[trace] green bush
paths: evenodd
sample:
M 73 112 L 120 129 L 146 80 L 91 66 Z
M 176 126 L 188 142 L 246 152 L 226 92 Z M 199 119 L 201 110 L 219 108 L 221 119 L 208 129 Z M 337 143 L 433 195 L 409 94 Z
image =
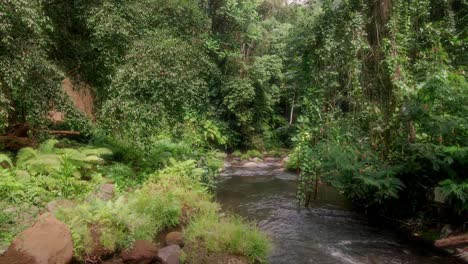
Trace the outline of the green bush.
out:
M 124 190 L 129 187 L 133 187 L 142 184 L 147 177 L 147 174 L 140 172 L 136 172 L 133 168 L 128 165 L 121 163 L 117 162 L 110 165 L 105 166 L 101 166 L 99 171 L 107 178 L 111 180 L 116 184 L 119 189 Z
M 288 155 L 288 158 L 286 162 L 285 163 L 285 168 L 290 171 L 295 171 L 299 168 L 298 153 L 295 151 L 294 151 Z
M 185 231 L 184 235 L 189 243 L 199 244 L 200 242 L 210 252 L 226 252 L 247 257 L 253 263 L 266 263 L 268 254 L 271 248 L 269 239 L 255 227 L 236 217 L 225 217 L 221 218 L 214 214 L 202 214 L 191 222 Z
M 211 201 L 211 197 L 202 186 L 200 182 L 202 178 L 203 170 L 196 167 L 195 161 L 191 160 L 177 162 L 173 160 L 170 166 L 154 173 L 142 187 L 130 193 L 125 193 L 113 200 L 107 202 L 96 200 L 82 204 L 76 208 L 69 208 L 61 209 L 56 216 L 70 226 L 75 247 L 75 256 L 79 258 L 91 253 L 94 245 L 90 234 L 92 227 L 100 231 L 100 243 L 107 249 L 113 251 L 123 249 L 131 245 L 133 241 L 140 239 L 151 240 L 160 232 L 165 229 L 188 221 L 201 214 L 214 214 L 219 210 L 219 206 Z
M 263 158 L 263 154 L 259 151 L 254 149 L 250 150 L 249 150 L 243 153 L 238 150 L 237 150 L 232 153 L 233 156 L 241 158 L 243 160 L 247 160 L 253 158 L 258 158 L 262 159 Z

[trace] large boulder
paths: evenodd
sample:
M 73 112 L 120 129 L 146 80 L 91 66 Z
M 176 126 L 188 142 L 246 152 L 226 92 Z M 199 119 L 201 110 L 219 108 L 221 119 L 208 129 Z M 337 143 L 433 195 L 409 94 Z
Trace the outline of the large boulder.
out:
M 4 256 L 0 257 L 0 263 L 17 264 L 65 264 L 71 262 L 73 255 L 73 245 L 71 233 L 68 227 L 49 213 L 42 214 L 33 226 L 24 231 L 19 235 L 17 237 L 10 246 Z
M 159 261 L 163 264 L 179 264 L 181 252 L 181 250 L 180 246 L 176 245 L 172 245 L 163 248 L 158 251 L 158 257 Z
M 158 250 L 155 244 L 150 241 L 142 240 L 137 240 L 131 249 L 126 250 L 121 253 L 121 257 L 123 262 L 127 263 L 136 264 L 148 264 L 153 262 L 158 259 Z
M 180 232 L 175 231 L 167 234 L 165 238 L 166 245 L 178 245 L 182 247 L 184 246 L 183 234 Z

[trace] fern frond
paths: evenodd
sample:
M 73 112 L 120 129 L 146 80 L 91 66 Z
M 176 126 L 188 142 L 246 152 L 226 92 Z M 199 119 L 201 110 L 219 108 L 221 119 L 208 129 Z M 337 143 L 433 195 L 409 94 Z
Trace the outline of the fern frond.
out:
M 101 158 L 95 155 L 89 155 L 91 156 L 87 156 L 84 160 L 86 162 L 93 164 L 100 164 L 104 163 L 104 160 Z
M 105 156 L 109 156 L 113 155 L 113 153 L 110 149 L 106 148 L 83 148 L 85 149 L 81 149 L 81 153 L 82 153 L 87 156 L 96 156 L 100 157 Z
M 15 170 L 14 172 L 15 174 L 17 179 L 21 181 L 22 180 L 30 180 L 28 179 L 32 176 L 27 171 L 23 170 Z
M 20 166 L 21 166 L 27 162 L 25 161 L 27 161 L 37 156 L 37 151 L 34 149 L 30 147 L 27 147 L 25 148 L 20 149 L 17 155 L 17 165 Z
M 56 153 L 61 154 L 63 155 L 61 156 L 67 156 L 67 158 L 75 162 L 75 163 L 79 163 L 86 162 L 86 159 L 87 155 L 80 151 L 75 149 L 65 148 L 63 149 L 57 149 Z
M 463 202 L 463 203 L 467 201 L 468 199 L 468 181 L 462 182 L 457 182 L 453 180 L 449 179 L 440 182 L 439 185 L 440 190 L 445 197 L 453 197 Z
M 11 167 L 13 167 L 13 165 L 12 161 L 8 155 L 1 153 L 0 154 L 0 163 L 4 162 L 8 164 Z
M 36 175 L 42 173 L 47 173 L 59 171 L 61 167 L 62 162 L 62 158 L 58 155 L 52 154 L 40 154 L 35 157 L 35 158 L 30 160 L 25 163 L 27 167 L 31 173 L 31 174 Z
M 55 139 L 50 139 L 40 144 L 38 150 L 42 153 L 53 153 L 55 146 L 59 141 Z

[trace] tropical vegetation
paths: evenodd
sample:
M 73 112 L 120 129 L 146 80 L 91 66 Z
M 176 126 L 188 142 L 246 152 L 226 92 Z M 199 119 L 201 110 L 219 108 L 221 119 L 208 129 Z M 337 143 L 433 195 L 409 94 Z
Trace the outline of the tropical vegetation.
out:
M 51 201 L 66 199 L 81 202 L 75 210 L 61 209 L 55 214 L 71 227 L 77 259 L 84 260 L 93 241 L 88 235 L 92 226 L 99 226 L 103 230 L 102 244 L 111 251 L 126 248 L 137 239 L 149 239 L 164 229 L 180 225 L 187 216 L 186 237 L 190 242 L 203 241 L 203 248 L 212 252 L 227 252 L 243 256 L 253 262 L 265 262 L 269 248 L 268 239 L 254 226 L 235 216 L 223 216 L 211 196 L 226 151 L 244 160 L 282 155 L 284 149 L 290 149 L 286 167 L 299 173 L 298 198 L 303 206 L 309 206 L 319 184 L 333 185 L 362 212 L 413 224 L 410 230 L 416 232 L 445 223 L 461 226 L 468 218 L 468 144 L 467 23 L 468 4 L 465 0 L 375 1 L 353 0 L 324 0 L 294 1 L 272 0 L 169 0 L 109 1 L 5 0 L 0 3 L 0 168 L 0 243 L 8 244 L 25 227 L 29 213 L 42 210 Z M 83 111 L 78 99 L 64 89 L 63 79 L 71 80 L 76 87 L 88 86 L 93 111 Z M 93 196 L 101 185 L 110 182 L 114 183 L 119 193 L 110 201 L 104 202 Z M 21 136 L 18 127 L 27 128 Z M 188 207 L 191 213 L 182 217 Z

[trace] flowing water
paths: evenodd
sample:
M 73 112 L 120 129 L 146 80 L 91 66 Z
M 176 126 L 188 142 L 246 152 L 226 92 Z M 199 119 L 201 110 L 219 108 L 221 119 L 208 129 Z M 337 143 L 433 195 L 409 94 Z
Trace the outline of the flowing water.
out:
M 397 264 L 413 263 L 422 264 L 449 264 L 451 260 L 421 248 L 399 237 L 390 231 L 370 225 L 364 217 L 351 211 L 348 202 L 332 188 L 325 186 L 321 186 L 318 192 L 318 198 L 307 210 L 298 206 L 295 196 L 296 188 L 296 175 L 282 171 L 280 159 L 269 159 L 262 163 L 251 163 L 245 164 L 227 161 L 225 169 L 218 184 L 216 197 L 225 210 L 234 212 L 257 222 L 260 229 L 269 234 L 275 244 L 270 257 L 270 263 L 292 264 L 311 263 L 321 264 L 344 263 L 348 264 L 361 263 L 378 264 L 382 263 Z

